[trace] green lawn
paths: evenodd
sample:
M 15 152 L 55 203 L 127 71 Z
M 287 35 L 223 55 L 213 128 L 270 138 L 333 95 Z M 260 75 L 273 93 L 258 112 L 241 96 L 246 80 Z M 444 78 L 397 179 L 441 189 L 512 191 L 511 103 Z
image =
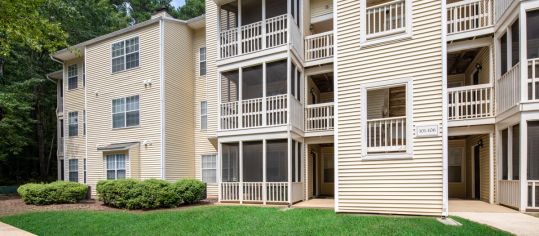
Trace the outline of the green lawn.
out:
M 284 211 L 274 208 L 227 206 L 203 206 L 182 210 L 158 211 L 139 213 L 122 212 L 72 211 L 36 212 L 0 218 L 0 221 L 13 225 L 39 235 L 285 235 L 423 235 L 510 235 L 501 231 L 462 219 L 456 219 L 464 225 L 460 227 L 442 225 L 435 218 L 421 217 L 374 216 L 337 214 L 329 210 L 303 209 L 295 209 Z

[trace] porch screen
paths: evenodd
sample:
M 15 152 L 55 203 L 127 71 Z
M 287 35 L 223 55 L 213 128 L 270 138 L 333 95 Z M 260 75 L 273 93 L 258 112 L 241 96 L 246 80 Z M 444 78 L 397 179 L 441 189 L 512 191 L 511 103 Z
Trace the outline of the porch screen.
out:
M 506 129 L 504 130 L 502 130 L 502 180 L 508 180 L 508 130 Z
M 528 156 L 527 171 L 528 175 L 527 176 L 528 180 L 539 180 L 539 121 L 529 121 L 528 124 Z
M 263 150 L 262 146 L 263 144 L 260 140 L 255 142 L 243 142 L 243 182 L 263 182 Z
M 520 139 L 520 134 L 519 129 L 520 131 L 520 125 L 516 125 L 512 127 L 512 176 L 512 180 L 519 180 L 520 160 L 520 142 L 519 137 Z
M 239 182 L 239 143 L 232 143 L 230 144 L 222 144 L 222 182 Z
M 254 66 L 243 69 L 242 74 L 242 99 L 245 100 L 257 98 L 260 98 L 264 95 L 262 94 L 263 88 L 263 81 L 262 83 L 263 78 L 262 65 L 257 65 L 259 66 Z
M 287 147 L 287 140 L 272 140 L 267 142 L 266 150 L 267 154 L 266 158 L 267 174 L 267 182 L 286 182 L 288 179 L 288 167 L 287 162 L 288 164 Z
M 273 62 L 266 64 L 266 96 L 273 96 L 277 95 L 286 94 L 287 90 L 287 64 L 286 59 L 282 61 Z
M 528 53 L 527 57 L 528 59 L 532 59 L 539 58 L 539 27 L 537 27 L 537 26 L 539 22 L 539 10 L 537 10 L 533 11 L 527 12 L 527 53 Z

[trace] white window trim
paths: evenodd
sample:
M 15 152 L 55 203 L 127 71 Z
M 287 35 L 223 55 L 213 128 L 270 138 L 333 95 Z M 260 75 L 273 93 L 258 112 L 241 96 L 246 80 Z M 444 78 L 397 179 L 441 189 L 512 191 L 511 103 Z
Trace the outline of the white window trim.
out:
M 395 41 L 412 38 L 413 32 L 413 21 L 412 6 L 413 8 L 412 0 L 405 0 L 405 31 L 401 33 L 390 34 L 388 35 L 371 38 L 368 39 L 366 31 L 367 27 L 366 21 L 367 19 L 366 15 L 367 1 L 360 1 L 360 46 L 369 46 Z
M 70 111 L 72 112 L 68 112 L 68 137 L 77 137 L 79 134 L 79 125 L 78 119 L 79 119 L 78 115 L 78 111 Z M 71 135 L 70 129 L 71 131 L 71 125 L 77 125 L 77 131 L 75 135 Z M 77 123 L 71 123 L 71 114 L 74 114 L 72 113 L 76 113 L 75 115 Z M 65 134 L 64 135 L 65 137 Z
M 367 132 L 362 132 L 362 145 L 361 156 L 362 160 L 384 160 L 407 159 L 413 158 L 413 86 L 413 78 L 405 78 L 403 79 L 399 79 L 368 83 L 365 84 L 360 87 L 361 91 L 361 123 L 362 131 L 367 127 L 367 91 L 370 90 L 388 88 L 403 86 L 404 85 L 406 89 L 406 152 L 392 153 L 374 153 L 368 154 L 367 149 Z
M 68 69 L 67 75 L 68 73 L 67 85 L 68 91 L 70 90 L 74 90 L 78 89 L 78 64 L 73 64 L 69 65 L 67 71 Z M 72 79 L 76 79 L 76 86 L 73 88 L 69 88 L 69 81 Z M 71 75 L 70 74 L 70 68 L 74 66 L 75 68 L 75 74 Z
M 110 47 L 111 51 L 110 50 L 111 62 L 111 73 L 113 74 L 122 72 L 134 69 L 139 68 L 141 60 L 140 53 L 141 52 L 140 47 L 141 43 L 139 34 L 131 37 L 116 41 L 111 43 Z M 139 62 L 138 66 L 127 69 L 127 65 L 126 56 L 127 58 L 128 53 L 126 53 L 126 43 L 129 39 L 130 40 L 136 38 L 138 38 L 138 48 L 136 52 L 132 52 L 128 54 L 138 53 L 139 55 Z M 113 52 L 113 45 L 121 42 L 125 43 L 124 44 L 123 51 L 123 55 L 114 57 L 112 56 Z M 112 61 L 115 59 L 120 58 L 123 57 L 124 66 L 122 70 L 114 71 L 113 70 L 113 66 Z
M 125 170 L 125 179 L 131 178 L 129 168 L 130 170 L 130 161 L 129 154 L 127 153 L 110 153 L 104 155 L 104 175 L 105 173 L 104 179 L 107 180 L 118 180 L 117 173 L 118 170 Z M 109 157 L 110 156 L 114 156 L 115 160 L 114 161 L 114 169 L 110 169 L 115 171 L 115 178 L 113 179 L 108 179 L 108 173 L 107 160 Z M 117 168 L 116 155 L 124 155 L 125 157 L 125 169 L 119 169 Z
M 209 185 L 213 185 L 217 184 L 219 180 L 218 171 L 218 161 L 216 152 L 211 154 L 204 154 L 200 156 L 200 177 L 201 181 L 202 181 Z M 203 170 L 215 170 L 216 177 L 215 182 L 208 182 L 204 181 L 203 176 Z M 215 168 L 204 168 L 203 161 L 204 160 L 202 160 L 204 156 L 214 156 L 215 160 Z
M 206 76 L 207 72 L 207 51 L 206 47 L 200 47 L 199 50 L 199 76 Z M 202 74 L 202 63 L 205 63 L 204 70 L 204 74 Z M 202 50 L 204 50 L 204 54 L 202 54 Z M 204 59 L 202 59 L 202 55 L 204 55 Z
M 114 130 L 119 129 L 123 129 L 140 127 L 140 120 L 141 116 L 140 107 L 141 96 L 137 94 L 138 95 L 129 96 L 118 98 L 112 99 L 111 103 L 111 128 Z M 127 126 L 127 115 L 126 117 L 127 112 L 132 112 L 134 111 L 138 111 L 139 113 L 139 124 L 137 125 Z M 131 97 L 135 97 L 138 96 L 138 110 L 127 110 L 127 101 L 126 99 Z M 113 111 L 114 107 L 113 108 L 114 100 L 120 100 L 118 99 L 124 100 L 124 111 L 122 112 L 118 112 L 114 113 Z M 122 127 L 114 127 L 114 115 L 116 114 L 120 114 L 123 113 L 124 115 L 124 126 Z
M 74 158 L 72 158 L 68 160 L 68 180 L 71 182 L 79 182 L 79 169 L 78 171 L 79 165 L 79 160 Z M 76 169 L 74 170 L 71 169 L 71 161 L 76 161 L 77 165 Z M 77 179 L 76 181 L 72 181 L 71 178 L 71 173 L 77 173 Z
M 205 130 L 207 130 L 208 126 L 208 102 L 206 101 L 201 101 L 200 104 L 200 129 L 204 131 Z M 206 127 L 203 127 L 203 121 L 205 118 Z M 205 113 L 203 113 L 203 103 L 205 106 Z

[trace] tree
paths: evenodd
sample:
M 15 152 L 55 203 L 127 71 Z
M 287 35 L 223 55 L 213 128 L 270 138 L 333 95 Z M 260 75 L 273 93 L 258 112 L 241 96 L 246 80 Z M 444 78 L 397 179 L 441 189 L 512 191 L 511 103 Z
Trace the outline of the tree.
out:
M 176 17 L 183 20 L 187 20 L 204 14 L 205 12 L 205 1 L 203 0 L 186 0 L 185 5 L 182 6 L 178 9 L 176 14 L 172 14 Z
M 171 4 L 171 0 L 112 0 L 112 3 L 116 6 L 117 10 L 125 14 L 131 18 L 131 23 L 134 24 L 142 22 L 151 18 L 151 14 L 163 8 L 167 9 L 167 11 L 171 12 L 175 10 Z

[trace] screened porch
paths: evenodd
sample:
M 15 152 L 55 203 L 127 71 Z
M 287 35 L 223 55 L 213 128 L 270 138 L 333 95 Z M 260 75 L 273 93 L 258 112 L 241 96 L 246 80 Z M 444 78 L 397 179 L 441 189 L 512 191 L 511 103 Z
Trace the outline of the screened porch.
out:
M 264 203 L 291 204 L 300 201 L 304 199 L 303 153 L 303 143 L 290 138 L 286 139 L 245 141 L 226 143 L 220 143 L 221 167 L 221 175 L 219 201 L 224 202 L 255 203 Z

